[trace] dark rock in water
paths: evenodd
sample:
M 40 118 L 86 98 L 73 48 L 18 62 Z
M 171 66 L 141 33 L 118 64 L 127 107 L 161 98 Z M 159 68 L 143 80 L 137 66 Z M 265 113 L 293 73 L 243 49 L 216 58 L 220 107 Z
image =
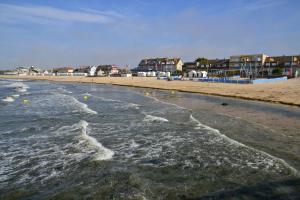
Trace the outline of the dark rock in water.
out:
M 224 102 L 220 105 L 225 106 L 227 106 L 229 104 Z

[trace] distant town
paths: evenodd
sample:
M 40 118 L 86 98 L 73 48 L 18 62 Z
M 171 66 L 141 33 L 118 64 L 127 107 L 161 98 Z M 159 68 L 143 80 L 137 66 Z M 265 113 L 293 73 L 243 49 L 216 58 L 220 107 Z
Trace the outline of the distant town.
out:
M 252 54 L 248 55 L 244 55 L 230 56 L 230 58 L 218 59 L 209 59 L 200 57 L 190 62 L 183 62 L 181 58 L 148 58 L 142 59 L 137 67 L 130 69 L 128 66 L 124 67 L 119 67 L 113 64 L 88 66 L 69 67 L 54 67 L 50 69 L 41 69 L 41 67 L 34 66 L 28 67 L 18 67 L 14 70 L 4 70 L 0 71 L 0 74 L 4 75 L 33 76 L 82 76 L 99 77 L 103 76 L 120 77 L 129 77 L 133 76 L 148 77 L 173 77 L 182 78 L 186 77 L 191 78 L 210 78 L 208 77 L 225 78 L 236 77 L 250 79 L 285 77 L 290 78 L 298 77 L 300 70 L 300 55 L 268 56 L 264 54 Z

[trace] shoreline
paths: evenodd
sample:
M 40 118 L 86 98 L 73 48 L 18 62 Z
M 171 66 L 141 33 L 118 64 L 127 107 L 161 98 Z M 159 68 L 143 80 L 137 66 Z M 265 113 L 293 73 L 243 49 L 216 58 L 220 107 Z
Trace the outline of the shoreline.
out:
M 267 102 L 275 104 L 280 104 L 300 107 L 300 79 L 294 79 L 280 82 L 251 85 L 238 84 L 220 83 L 207 83 L 192 81 L 172 81 L 158 80 L 152 77 L 132 77 L 134 78 L 126 77 L 71 77 L 49 76 L 0 76 L 0 78 L 7 79 L 39 80 L 44 80 L 48 81 L 61 82 L 91 83 L 100 84 L 109 84 L 118 86 L 133 87 L 137 88 L 154 89 L 166 90 L 182 92 L 216 96 L 234 98 L 246 100 Z

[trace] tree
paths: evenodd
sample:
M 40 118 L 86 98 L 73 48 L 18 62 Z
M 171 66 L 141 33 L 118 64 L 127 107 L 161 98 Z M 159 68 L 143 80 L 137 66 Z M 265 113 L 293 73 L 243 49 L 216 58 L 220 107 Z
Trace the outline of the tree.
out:
M 208 61 L 209 60 L 203 57 L 200 57 L 196 59 L 195 62 L 204 63 Z
M 277 76 L 281 76 L 283 74 L 283 70 L 279 68 L 275 68 L 277 69 L 273 69 L 272 74 L 273 75 Z

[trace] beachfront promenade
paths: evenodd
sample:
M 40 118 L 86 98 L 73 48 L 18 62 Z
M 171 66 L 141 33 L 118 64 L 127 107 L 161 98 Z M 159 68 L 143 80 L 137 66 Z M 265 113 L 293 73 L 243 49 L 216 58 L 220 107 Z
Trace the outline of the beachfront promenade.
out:
M 238 98 L 252 100 L 256 100 L 291 105 L 300 106 L 300 78 L 271 83 L 255 84 L 256 85 L 248 84 L 250 85 L 214 83 L 187 81 L 172 81 L 158 80 L 153 77 L 84 77 L 38 76 L 0 76 L 0 78 L 14 78 L 38 80 L 60 81 L 65 82 L 77 82 L 90 83 L 90 82 L 102 84 L 110 84 L 124 86 L 148 88 L 161 89 L 173 90 L 177 91 L 197 93 Z

